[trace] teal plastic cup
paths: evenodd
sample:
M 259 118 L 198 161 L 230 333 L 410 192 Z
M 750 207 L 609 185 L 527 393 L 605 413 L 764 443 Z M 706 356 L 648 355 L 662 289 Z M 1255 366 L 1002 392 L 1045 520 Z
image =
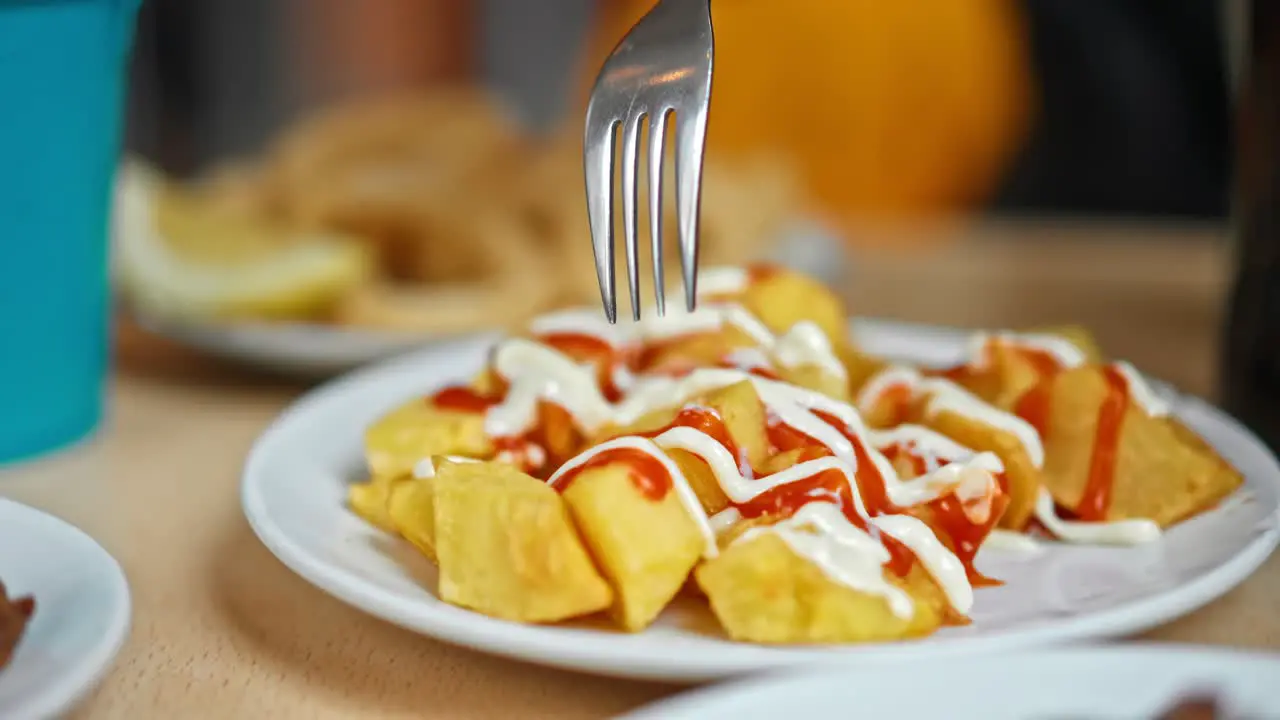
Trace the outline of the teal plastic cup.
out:
M 112 186 L 119 155 L 128 58 L 139 0 L 0 0 L 0 177 L 0 463 L 27 458 L 74 443 L 92 433 L 102 418 L 109 353 L 108 227 Z

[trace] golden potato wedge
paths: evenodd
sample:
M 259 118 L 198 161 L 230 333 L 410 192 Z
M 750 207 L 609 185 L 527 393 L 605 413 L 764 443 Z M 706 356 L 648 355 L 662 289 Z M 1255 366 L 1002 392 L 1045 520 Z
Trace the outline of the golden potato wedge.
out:
M 766 410 L 751 382 L 743 381 L 708 393 L 696 402 L 713 409 L 718 413 L 730 438 L 740 451 L 745 452 L 748 460 L 754 466 L 763 462 L 768 454 L 769 445 L 766 430 Z
M 392 486 L 386 504 L 386 512 L 395 531 L 414 545 L 433 561 L 437 559 L 435 547 L 434 486 L 436 476 L 456 474 L 458 465 L 478 465 L 484 463 L 463 463 L 451 461 L 443 457 L 431 457 L 434 476 L 409 478 Z M 472 472 L 462 471 L 461 478 L 473 478 L 484 475 L 485 471 L 480 470 Z
M 607 425 L 597 432 L 590 440 L 590 444 L 598 444 L 610 439 L 627 435 L 646 435 L 662 429 L 671 424 L 681 408 L 674 407 L 662 408 L 647 413 L 634 421 L 624 425 Z
M 1013 434 L 967 416 L 945 410 L 923 420 L 924 425 L 975 451 L 991 451 L 999 457 L 1005 468 L 1006 491 L 1009 498 L 1009 503 L 999 523 L 1000 527 L 1018 530 L 1024 528 L 1034 511 L 1036 501 L 1042 482 L 1042 471 L 1036 468 L 1022 443 Z
M 941 593 L 918 564 L 906 578 L 899 580 L 890 575 L 890 580 L 904 589 L 915 600 L 913 616 L 904 619 L 894 614 L 884 598 L 857 591 L 830 580 L 822 570 L 795 552 L 778 534 L 766 533 L 731 545 L 716 558 L 701 565 L 694 575 L 708 598 L 714 613 L 731 639 L 762 643 L 821 643 L 889 641 L 925 635 L 937 629 L 943 622 L 945 606 Z
M 1007 411 L 1012 410 L 1018 399 L 1028 390 L 1046 377 L 1045 370 L 1027 355 L 1026 351 L 1018 346 L 992 339 L 986 346 L 988 361 L 984 366 L 977 368 L 966 366 L 947 373 L 949 377 L 978 397 L 998 408 Z
M 1124 412 L 1114 450 L 1113 467 L 1100 472 L 1110 472 L 1110 496 L 1105 508 L 1105 520 L 1146 518 L 1166 527 L 1213 505 L 1242 485 L 1243 477 L 1202 440 L 1173 417 L 1151 417 L 1130 402 Z M 1104 374 L 1104 366 L 1083 366 L 1061 374 L 1051 381 L 1051 391 L 1043 421 L 1046 452 L 1044 483 L 1059 505 L 1073 510 L 1079 508 L 1088 487 L 1097 446 L 1100 411 L 1113 387 Z
M 889 366 L 888 361 L 863 353 L 853 345 L 835 347 L 837 355 L 844 366 L 848 377 L 848 390 L 850 397 L 855 397 L 868 380 Z
M 742 304 L 776 334 L 784 333 L 797 323 L 806 320 L 814 322 L 827 336 L 835 348 L 849 345 L 848 320 L 844 304 L 833 291 L 815 279 L 785 268 L 770 268 L 768 272 L 760 274 L 754 278 L 742 297 Z
M 811 390 L 818 392 L 843 402 L 848 402 L 850 398 L 848 382 L 844 377 L 834 375 L 817 365 L 806 365 L 798 367 L 785 368 L 780 371 L 780 375 L 783 381 Z
M 687 371 L 697 367 L 711 367 L 736 350 L 755 347 L 757 343 L 753 338 L 735 326 L 727 325 L 718 331 L 697 333 L 664 341 L 651 345 L 640 363 L 641 369 L 650 372 L 670 372 Z
M 1054 325 L 1027 329 L 1025 333 L 1054 335 L 1066 339 L 1082 351 L 1088 364 L 1097 364 L 1102 362 L 1104 358 L 1102 351 L 1094 336 L 1087 328 L 1077 325 Z
M 440 410 L 432 406 L 427 399 L 416 398 L 399 406 L 377 420 L 365 432 L 366 461 L 372 474 L 390 476 L 410 473 L 414 465 L 423 458 L 438 455 L 459 455 L 482 458 L 491 456 L 494 450 L 491 440 L 484 430 L 484 414 Z
M 360 517 L 378 528 L 391 532 L 398 532 L 388 512 L 388 503 L 394 488 L 407 480 L 408 475 L 397 475 L 395 476 L 375 476 L 367 481 L 355 483 L 348 486 L 348 506 Z
M 665 452 L 680 469 L 699 500 L 708 516 L 713 515 L 727 508 L 730 502 L 706 461 L 697 455 L 680 449 L 672 449 Z
M 631 468 L 623 462 L 586 469 L 575 477 L 561 492 L 566 504 L 596 562 L 614 587 L 616 598 L 611 613 L 624 630 L 637 631 L 649 625 L 679 591 L 705 549 L 705 540 L 697 524 L 674 492 L 667 492 L 662 499 L 656 501 L 644 495 L 630 478 Z
M 395 485 L 390 491 L 386 506 L 386 512 L 392 526 L 396 531 L 433 561 L 437 559 L 435 548 L 434 483 L 435 477 L 414 479 Z
M 613 603 L 613 590 L 596 569 L 582 543 L 560 495 L 544 483 L 508 465 L 493 463 L 458 463 L 437 474 L 432 483 L 435 533 L 434 545 L 439 567 L 439 590 L 442 600 L 495 617 L 533 623 L 554 622 L 603 610 Z

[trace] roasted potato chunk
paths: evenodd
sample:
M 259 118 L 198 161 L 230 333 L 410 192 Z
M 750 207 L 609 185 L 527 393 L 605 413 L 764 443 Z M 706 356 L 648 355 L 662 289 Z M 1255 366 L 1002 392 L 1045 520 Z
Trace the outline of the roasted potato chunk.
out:
M 508 465 L 493 463 L 461 463 L 447 466 L 431 481 L 435 532 L 434 545 L 439 567 L 439 590 L 442 600 L 498 618 L 535 623 L 554 622 L 607 609 L 613 602 L 613 590 L 596 569 L 582 543 L 560 495 L 544 483 Z
M 665 341 L 653 346 L 643 365 L 643 370 L 651 372 L 667 372 L 689 370 L 699 367 L 711 367 L 735 350 L 755 347 L 756 341 L 734 325 L 726 325 L 722 330 L 693 334 Z
M 1100 347 L 1093 335 L 1087 328 L 1077 325 L 1058 325 L 1026 329 L 1026 333 L 1052 335 L 1066 339 L 1082 351 L 1088 363 L 1093 364 L 1101 363 L 1104 357 Z
M 388 503 L 394 488 L 406 480 L 408 475 L 398 475 L 394 476 L 375 476 L 367 481 L 350 484 L 348 488 L 348 506 L 361 518 L 379 528 L 391 532 L 396 532 L 396 527 L 388 512 Z
M 801 387 L 821 393 L 835 399 L 846 402 L 850 399 L 848 382 L 845 378 L 831 373 L 816 365 L 805 365 L 782 370 L 780 374 L 784 381 Z
M 680 449 L 670 449 L 665 452 L 679 468 L 701 503 L 704 510 L 709 516 L 719 512 L 729 506 L 730 502 L 708 464 L 697 455 Z
M 942 411 L 924 419 L 926 426 L 975 451 L 991 451 L 999 457 L 1005 468 L 1006 491 L 1009 498 L 1009 502 L 999 523 L 1000 527 L 1018 530 L 1023 529 L 1034 512 L 1035 504 L 1041 485 L 1041 470 L 1036 468 L 1022 443 L 1013 434 L 972 418 L 949 411 Z
M 814 322 L 827 336 L 835 348 L 849 344 L 847 317 L 844 304 L 834 292 L 817 280 L 787 269 L 776 268 L 753 281 L 742 296 L 742 304 L 764 323 L 774 333 L 784 333 L 797 323 L 806 320 Z
M 435 548 L 434 485 L 435 478 L 419 478 L 397 484 L 391 489 L 386 505 L 386 511 L 391 525 L 396 531 L 433 561 L 437 559 Z
M 414 465 L 423 458 L 438 455 L 461 455 L 471 457 L 490 457 L 494 451 L 491 440 L 484 432 L 484 414 L 444 411 L 433 407 L 428 400 L 417 398 L 401 405 L 374 422 L 365 433 L 366 462 L 373 476 L 392 476 L 410 473 Z
M 890 365 L 887 361 L 864 353 L 859 350 L 853 345 L 836 347 L 836 353 L 846 370 L 849 396 L 855 398 L 859 390 L 874 376 Z
M 719 415 L 734 444 L 742 451 L 753 466 L 763 462 L 768 453 L 769 445 L 766 430 L 766 411 L 753 385 L 747 380 L 713 391 L 702 398 L 701 403 L 715 410 Z
M 832 581 L 822 570 L 794 552 L 777 534 L 765 533 L 728 547 L 718 557 L 701 565 L 695 575 L 718 619 L 731 639 L 762 643 L 823 643 L 887 641 L 925 635 L 941 626 L 945 607 L 941 592 L 918 566 L 901 582 L 890 576 L 891 581 L 901 586 L 915 601 L 911 618 L 895 616 L 885 598 L 857 591 Z
M 614 587 L 616 595 L 611 613 L 624 630 L 637 631 L 649 625 L 680 590 L 706 546 L 698 525 L 672 489 L 658 500 L 648 497 L 638 489 L 631 477 L 632 469 L 623 462 L 584 470 L 561 491 L 566 504 L 596 562 Z
M 1198 437 L 1173 417 L 1152 417 L 1130 402 L 1124 413 L 1115 450 L 1106 520 L 1146 518 L 1166 527 L 1208 507 L 1230 494 L 1244 482 L 1242 476 Z M 1052 382 L 1044 431 L 1046 451 L 1044 482 L 1058 504 L 1071 509 L 1079 507 L 1089 480 L 1098 434 L 1100 410 L 1111 389 L 1101 366 L 1084 366 L 1057 376 Z

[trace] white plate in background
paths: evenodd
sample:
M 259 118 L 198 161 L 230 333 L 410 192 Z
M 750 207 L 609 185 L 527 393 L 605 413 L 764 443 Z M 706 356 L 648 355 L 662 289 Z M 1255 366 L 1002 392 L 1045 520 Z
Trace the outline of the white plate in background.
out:
M 167 320 L 126 305 L 131 316 L 144 329 L 210 355 L 252 367 L 303 379 L 315 379 L 329 377 L 381 359 L 427 345 L 454 340 L 457 336 L 429 336 L 323 324 L 234 322 L 222 323 Z M 844 278 L 845 252 L 836 236 L 815 225 L 798 225 L 787 233 L 769 258 L 830 284 L 838 283 Z
M 873 665 L 894 660 L 910 662 L 1136 633 L 1184 615 L 1225 593 L 1254 571 L 1276 546 L 1280 467 L 1261 443 L 1232 419 L 1196 398 L 1174 398 L 1175 412 L 1246 475 L 1246 487 L 1216 508 L 1171 529 L 1159 543 L 1127 549 L 1047 544 L 1041 555 L 1029 556 L 985 550 L 978 560 L 981 570 L 1006 582 L 1005 586 L 977 590 L 971 626 L 946 628 L 924 640 L 872 645 L 770 647 L 732 642 L 720 635 L 704 603 L 679 601 L 642 633 L 626 634 L 584 624 L 557 626 L 524 625 L 494 619 L 444 603 L 433 594 L 434 566 L 403 542 L 368 525 L 345 507 L 346 484 L 362 477 L 362 433 L 368 423 L 406 399 L 471 377 L 484 361 L 490 340 L 477 339 L 436 345 L 354 373 L 311 392 L 288 409 L 262 434 L 249 456 L 241 485 L 244 512 L 261 541 L 287 566 L 328 593 L 371 614 L 432 637 L 500 655 L 600 674 L 677 681 L 699 681 L 809 662 L 841 659 Z M 935 363 L 958 357 L 963 350 L 965 332 L 868 320 L 853 326 L 867 350 Z
M 1219 720 L 1264 720 L 1280 718 L 1280 655 L 1152 644 L 1054 649 L 990 655 L 962 661 L 936 660 L 901 666 L 838 665 L 821 669 L 809 668 L 697 690 L 655 703 L 619 720 L 770 720 L 781 717 L 840 720 L 857 717 L 907 720 L 1154 720 L 1181 700 L 1194 695 L 1219 699 Z
M 52 718 L 68 711 L 100 682 L 128 636 L 131 616 L 130 590 L 120 565 L 89 536 L 64 521 L 21 504 L 0 497 L 0 582 L 4 583 L 11 598 L 28 595 L 35 597 L 36 609 L 10 663 L 0 671 L 0 718 Z

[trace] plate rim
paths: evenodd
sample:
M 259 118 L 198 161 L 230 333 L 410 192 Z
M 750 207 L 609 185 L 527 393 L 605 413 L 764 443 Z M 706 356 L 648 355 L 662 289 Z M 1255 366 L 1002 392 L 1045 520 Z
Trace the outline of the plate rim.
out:
M 1154 595 L 1127 601 L 1098 612 L 1085 613 L 1039 626 L 994 634 L 930 640 L 927 651 L 921 651 L 922 642 L 905 641 L 877 644 L 772 647 L 736 642 L 714 663 L 680 654 L 631 647 L 620 661 L 616 650 L 594 650 L 604 640 L 571 628 L 523 624 L 497 619 L 444 603 L 428 606 L 432 620 L 423 622 L 418 603 L 387 596 L 357 575 L 310 553 L 272 523 L 257 481 L 273 445 L 298 416 L 307 416 L 312 408 L 361 385 L 431 361 L 431 357 L 490 341 L 494 333 L 479 333 L 464 339 L 433 345 L 367 365 L 329 381 L 305 393 L 285 409 L 259 434 L 245 460 L 241 483 L 241 508 L 256 536 L 281 563 L 320 590 L 361 611 L 434 639 L 503 657 L 598 675 L 681 683 L 699 682 L 815 662 L 878 662 L 919 657 L 970 655 L 1131 636 L 1195 611 L 1230 591 L 1255 572 L 1280 544 L 1280 524 L 1274 521 L 1228 560 L 1188 582 Z M 1197 397 L 1183 396 L 1181 400 L 1230 432 L 1268 462 L 1267 480 L 1280 496 L 1280 462 L 1255 435 L 1229 415 Z M 855 333 L 860 328 L 918 336 L 954 338 L 965 329 L 873 318 L 856 318 L 850 322 Z M 564 643 L 565 633 L 579 642 Z M 549 643 L 558 643 L 553 653 L 547 650 Z
M 86 552 L 96 555 L 102 563 L 112 596 L 116 600 L 115 607 L 107 619 L 107 630 L 87 653 L 80 655 L 80 661 L 71 665 L 70 670 L 57 677 L 27 702 L 8 707 L 0 706 L 0 711 L 22 717 L 59 717 L 72 710 L 97 689 L 110 671 L 132 632 L 133 610 L 132 592 L 127 576 L 118 560 L 88 533 L 59 516 L 6 497 L 0 497 L 0 508 L 11 506 L 15 512 L 28 515 L 51 528 L 51 532 L 64 533 L 83 546 Z
M 699 717 L 696 713 L 714 712 L 721 702 L 742 699 L 743 694 L 785 688 L 799 681 L 844 678 L 858 672 L 878 672 L 874 668 L 838 661 L 819 666 L 792 667 L 765 674 L 735 678 L 722 683 L 698 687 L 656 700 L 617 716 L 615 720 L 657 720 L 670 717 L 686 718 Z M 1200 667 L 1224 662 L 1254 664 L 1280 669 L 1280 653 L 1254 648 L 1155 642 L 1148 641 L 1132 643 L 1096 643 L 1073 645 L 1043 646 L 1019 652 L 1016 662 L 1037 662 L 1070 661 L 1085 663 L 1101 654 L 1134 662 L 1150 658 L 1152 654 L 1182 662 L 1190 658 Z M 991 662 L 1016 661 L 1006 654 L 1001 660 Z M 930 659 L 923 662 L 941 664 L 940 660 Z

